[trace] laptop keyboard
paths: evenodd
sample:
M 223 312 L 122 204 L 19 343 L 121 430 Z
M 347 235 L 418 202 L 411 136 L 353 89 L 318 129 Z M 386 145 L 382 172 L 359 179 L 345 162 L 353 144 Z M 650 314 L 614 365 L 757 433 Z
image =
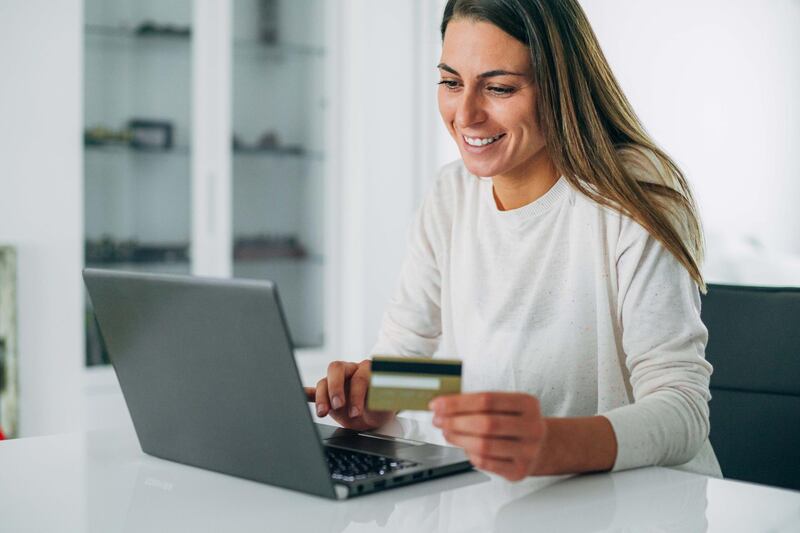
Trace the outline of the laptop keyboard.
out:
M 331 476 L 334 480 L 349 481 L 354 481 L 372 477 L 381 476 L 418 465 L 419 464 L 411 461 L 330 447 L 325 447 L 326 456 Z

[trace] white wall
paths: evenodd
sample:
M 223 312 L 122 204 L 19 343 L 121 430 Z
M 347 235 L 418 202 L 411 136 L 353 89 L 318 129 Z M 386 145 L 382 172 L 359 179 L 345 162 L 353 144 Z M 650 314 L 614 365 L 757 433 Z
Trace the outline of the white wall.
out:
M 796 149 L 800 144 L 800 4 L 797 0 L 771 0 L 767 2 L 748 0 L 674 0 L 667 2 L 581 0 L 583 6 L 613 70 L 639 116 L 656 141 L 674 157 L 685 172 L 697 196 L 708 239 L 708 257 L 705 272 L 709 280 L 761 284 L 800 284 L 800 182 L 800 157 Z
M 74 430 L 82 425 L 83 304 L 80 279 L 82 245 L 81 110 L 81 0 L 28 0 L 0 3 L 0 150 L 0 242 L 18 247 L 18 319 L 20 374 L 20 431 L 23 436 Z
M 437 168 L 456 159 L 460 159 L 460 155 L 457 145 L 450 135 L 439 114 L 438 103 L 435 106 L 435 122 L 430 126 L 433 133 L 433 144 L 436 150 L 435 161 Z M 433 34 L 431 47 L 435 54 L 435 65 L 440 63 L 441 49 L 441 38 L 440 27 L 442 15 L 448 0 L 436 0 L 437 5 L 435 11 L 431 16 L 435 21 L 434 28 L 431 30 Z M 435 103 L 437 88 L 436 83 L 440 79 L 438 70 L 435 70 L 433 76 L 433 97 Z
M 341 215 L 343 253 L 341 299 L 342 358 L 357 359 L 365 357 L 376 339 L 384 308 L 395 287 L 405 253 L 406 232 L 424 189 L 435 174 L 438 151 L 432 148 L 434 136 L 431 125 L 436 126 L 435 87 L 438 53 L 434 29 L 441 14 L 435 3 L 422 0 L 399 2 L 388 0 L 347 0 L 340 3 L 342 22 L 341 56 L 344 62 L 338 91 L 342 95 L 341 122 Z

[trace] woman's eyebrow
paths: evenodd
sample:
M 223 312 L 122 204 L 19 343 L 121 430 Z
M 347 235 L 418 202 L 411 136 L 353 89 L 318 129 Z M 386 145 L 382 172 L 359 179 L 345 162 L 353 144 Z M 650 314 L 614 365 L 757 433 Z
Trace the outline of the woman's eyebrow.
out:
M 491 77 L 500 76 L 519 76 L 526 77 L 528 74 L 508 71 L 500 69 L 495 69 L 479 74 L 478 78 L 482 79 Z M 437 68 L 448 72 L 458 76 L 461 76 L 456 70 L 444 63 L 440 63 Z

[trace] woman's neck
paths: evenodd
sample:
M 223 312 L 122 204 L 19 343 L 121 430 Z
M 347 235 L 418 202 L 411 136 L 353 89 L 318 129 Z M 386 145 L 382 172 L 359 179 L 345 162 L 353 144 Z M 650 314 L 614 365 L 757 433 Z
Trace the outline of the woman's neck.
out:
M 528 205 L 547 193 L 560 177 L 558 172 L 553 165 L 544 147 L 532 159 L 509 172 L 492 177 L 494 198 L 498 209 L 502 211 L 515 209 Z

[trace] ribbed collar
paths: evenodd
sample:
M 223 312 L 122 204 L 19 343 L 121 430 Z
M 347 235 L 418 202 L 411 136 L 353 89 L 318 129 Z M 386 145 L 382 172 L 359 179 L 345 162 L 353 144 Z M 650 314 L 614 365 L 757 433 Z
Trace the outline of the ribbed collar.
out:
M 489 204 L 490 209 L 498 219 L 513 225 L 518 225 L 532 218 L 543 214 L 556 205 L 564 198 L 568 196 L 570 187 L 565 177 L 561 176 L 557 182 L 542 196 L 534 201 L 524 206 L 510 210 L 502 211 L 497 208 L 493 193 L 493 183 L 491 178 L 480 178 L 483 191 L 484 200 Z

